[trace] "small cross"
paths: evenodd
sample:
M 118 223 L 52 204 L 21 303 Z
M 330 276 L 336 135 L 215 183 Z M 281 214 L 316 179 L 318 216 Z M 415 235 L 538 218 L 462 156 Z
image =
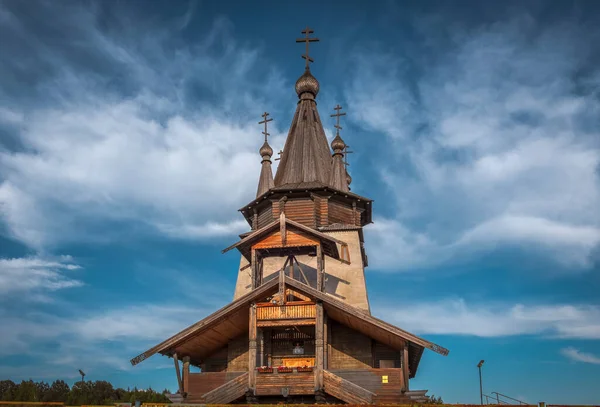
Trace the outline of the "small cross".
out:
M 337 111 L 336 112 L 335 114 L 330 115 L 330 117 L 336 117 L 336 125 L 334 126 L 336 129 L 336 134 L 339 134 L 339 130 L 343 128 L 339 125 L 340 123 L 340 117 L 346 115 L 346 113 L 340 113 L 340 111 L 342 108 L 339 104 L 333 109 Z
M 272 118 L 268 119 L 266 118 L 270 115 L 269 114 L 268 112 L 265 112 L 260 116 L 264 118 L 264 120 L 259 122 L 258 124 L 264 124 L 264 131 L 261 133 L 265 135 L 265 142 L 267 142 L 267 138 L 270 134 L 267 130 L 267 123 L 274 120 Z
M 276 159 L 275 160 L 275 161 L 280 160 L 281 160 L 281 155 L 283 152 L 283 150 L 281 150 L 277 153 L 279 157 Z
M 296 39 L 297 43 L 301 42 L 305 42 L 306 44 L 306 54 L 302 54 L 302 58 L 306 60 L 306 69 L 309 69 L 309 62 L 314 62 L 314 61 L 309 55 L 309 43 L 312 42 L 317 42 L 320 40 L 317 38 L 310 38 L 309 35 L 314 33 L 313 29 L 312 31 L 308 26 L 300 33 L 305 34 L 305 38 Z
M 355 152 L 351 151 L 348 150 L 349 146 L 347 145 L 346 144 L 343 152 L 344 154 L 344 164 L 345 166 L 349 166 L 348 159 L 347 161 L 348 155 Z

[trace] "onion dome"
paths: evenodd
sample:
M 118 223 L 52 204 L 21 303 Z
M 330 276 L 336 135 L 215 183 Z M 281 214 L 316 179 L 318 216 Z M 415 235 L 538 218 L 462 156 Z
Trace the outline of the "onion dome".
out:
M 332 140 L 331 145 L 332 148 L 334 152 L 337 152 L 337 150 L 340 150 L 340 152 L 344 150 L 346 146 L 345 143 L 339 135 L 338 133 L 335 138 Z
M 267 141 L 265 141 L 261 148 L 260 147 L 259 153 L 261 156 L 262 157 L 268 156 L 269 159 L 273 154 L 273 151 Z
M 319 83 L 315 77 L 311 73 L 309 69 L 306 69 L 304 73 L 300 76 L 296 82 L 295 87 L 296 92 L 299 97 L 306 92 L 311 93 L 315 98 L 319 91 L 320 87 Z
M 348 172 L 346 170 L 346 180 L 348 185 L 350 185 L 352 182 L 352 178 Z

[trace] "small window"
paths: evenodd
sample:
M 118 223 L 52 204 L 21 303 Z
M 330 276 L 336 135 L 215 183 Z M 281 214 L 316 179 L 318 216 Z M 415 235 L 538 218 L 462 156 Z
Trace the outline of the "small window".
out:
M 387 384 L 388 382 L 388 377 L 389 376 L 385 375 L 383 376 L 382 377 L 382 383 Z

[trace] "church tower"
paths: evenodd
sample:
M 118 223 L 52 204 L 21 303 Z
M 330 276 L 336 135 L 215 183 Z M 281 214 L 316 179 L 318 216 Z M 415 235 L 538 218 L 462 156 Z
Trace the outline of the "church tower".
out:
M 299 242 L 291 241 L 284 245 L 274 241 L 272 246 L 261 246 L 261 250 L 256 252 L 259 271 L 255 278 L 267 281 L 286 264 L 288 274 L 298 276 L 304 283 L 366 312 L 370 312 L 364 272 L 367 263 L 362 228 L 371 222 L 371 212 L 372 200 L 350 192 L 344 158 L 346 146 L 340 135 L 340 117 L 344 116 L 339 105 L 335 107 L 336 135 L 329 147 L 317 106 L 316 98 L 319 92 L 319 81 L 312 75 L 309 63 L 313 61 L 308 54 L 308 44 L 319 39 L 309 37 L 309 32 L 304 30 L 306 37 L 296 41 L 306 42 L 307 50 L 303 57 L 306 61 L 304 73 L 296 80 L 295 89 L 299 100 L 291 124 L 274 181 L 268 181 L 271 176 L 270 159 L 272 152 L 266 140 L 260 151 L 263 161 L 259 183 L 258 197 L 240 209 L 253 231 L 241 236 L 243 238 L 281 218 L 292 221 L 342 242 L 336 246 L 340 258 L 328 256 L 317 256 L 314 245 L 302 246 Z M 253 276 L 251 268 L 251 257 L 242 254 L 234 300 L 250 292 L 253 286 Z M 265 113 L 260 124 L 267 124 Z M 271 188 L 266 188 L 267 182 L 271 182 Z M 266 128 L 263 134 L 268 135 Z
M 282 401 L 289 403 L 409 404 L 427 401 L 426 390 L 410 390 L 409 380 L 414 377 L 425 348 L 446 356 L 449 350 L 372 316 L 365 281 L 365 269 L 368 264 L 364 244 L 363 228 L 372 222 L 372 200 L 350 191 L 351 178 L 347 171 L 348 148 L 341 135 L 340 118 L 346 115 L 338 104 L 334 109 L 336 135 L 329 146 L 317 107 L 319 83 L 310 70 L 309 44 L 319 40 L 310 36 L 314 32 L 307 27 L 298 41 L 306 44 L 304 72 L 294 84 L 298 100 L 275 177 L 271 169 L 273 150 L 268 142 L 268 123 L 273 120 L 266 111 L 262 116 L 264 143 L 260 148 L 261 166 L 256 197 L 239 210 L 249 224 L 249 231 L 240 235 L 240 240 L 222 252 L 237 250 L 241 255 L 233 301 L 217 311 L 169 338 L 131 360 L 133 366 L 157 353 L 173 358 L 179 390 L 169 396 L 174 403 L 224 404 L 229 403 L 270 403 Z M 200 373 L 191 373 L 190 366 L 199 367 Z

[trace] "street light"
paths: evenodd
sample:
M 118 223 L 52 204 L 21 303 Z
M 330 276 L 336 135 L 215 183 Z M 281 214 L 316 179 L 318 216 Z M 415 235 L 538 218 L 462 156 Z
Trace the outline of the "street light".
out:
M 80 368 L 79 371 L 79 372 L 82 378 L 81 382 L 83 383 L 84 382 L 84 378 L 85 374 Z
M 483 400 L 482 385 L 482 381 L 481 368 L 484 363 L 484 360 L 480 360 L 480 361 L 477 366 L 479 370 L 479 374 L 480 390 L 480 402 L 482 406 L 483 404 Z

